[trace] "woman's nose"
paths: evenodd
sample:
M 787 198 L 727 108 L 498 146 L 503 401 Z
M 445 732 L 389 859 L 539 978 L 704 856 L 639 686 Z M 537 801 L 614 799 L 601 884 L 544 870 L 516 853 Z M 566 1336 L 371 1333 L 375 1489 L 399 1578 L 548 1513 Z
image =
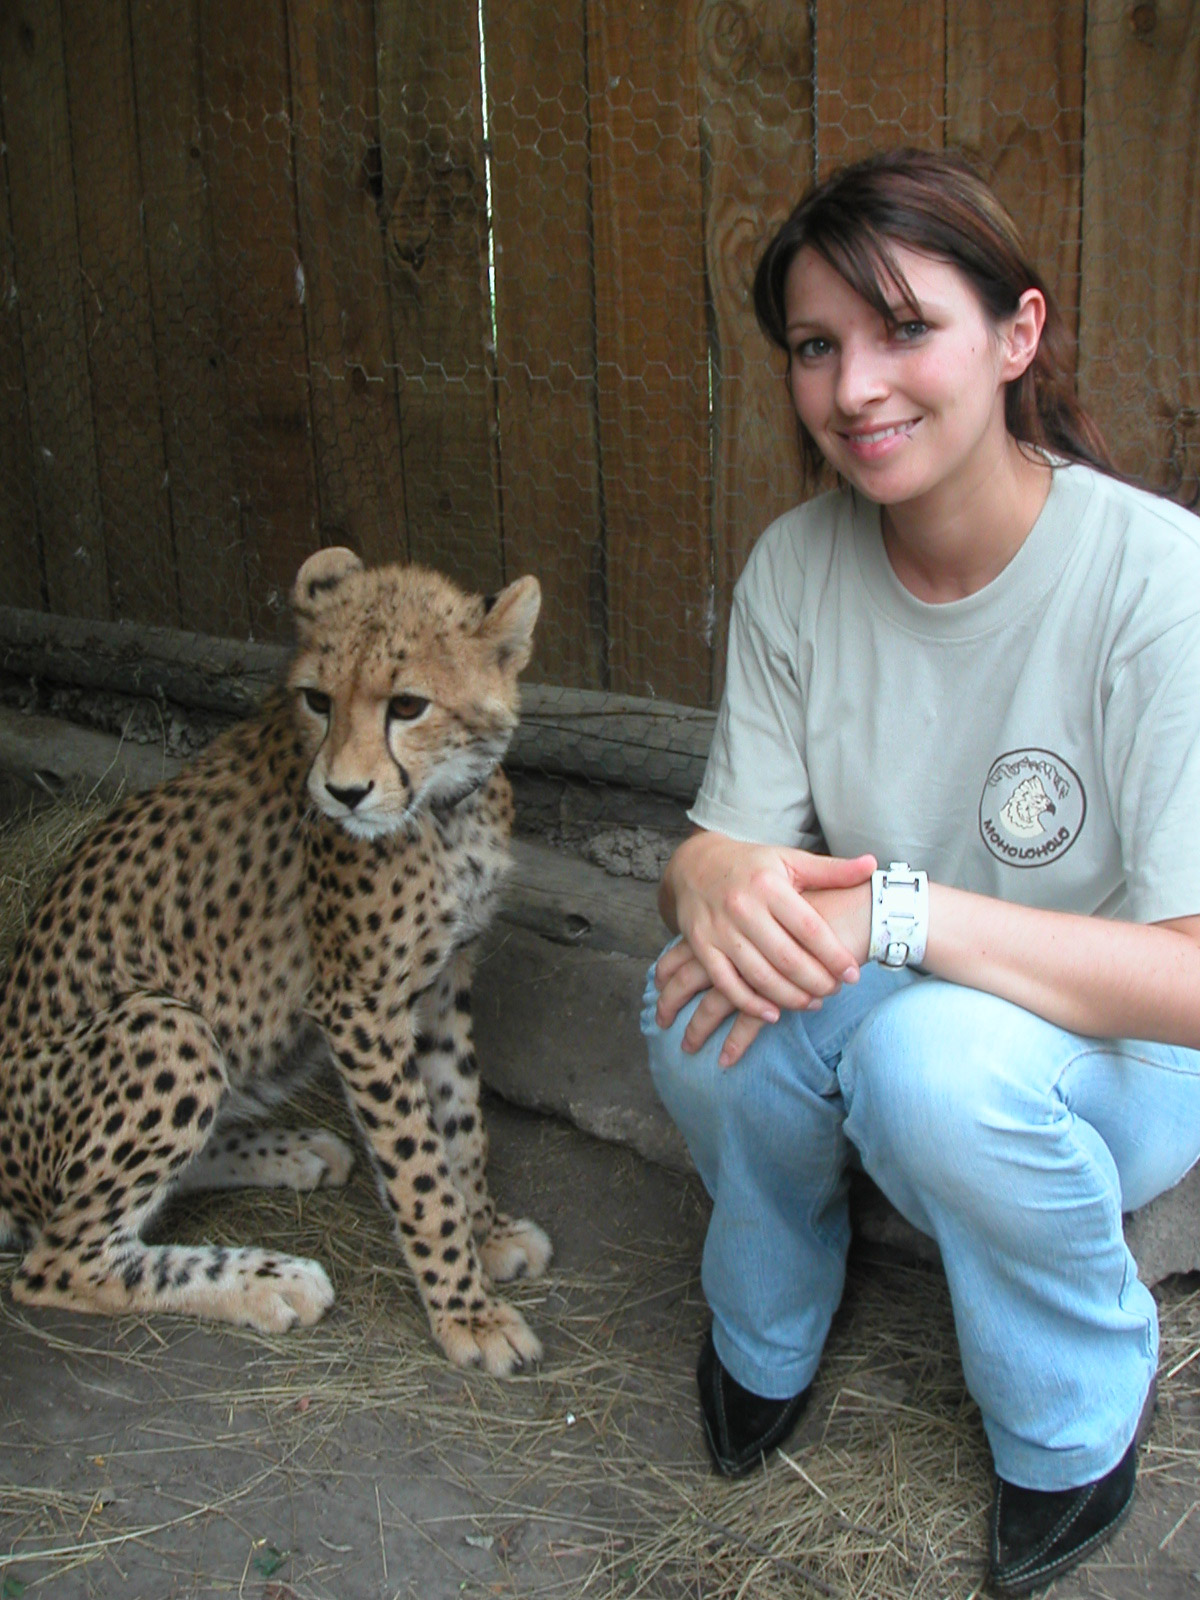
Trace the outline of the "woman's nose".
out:
M 856 416 L 865 406 L 886 397 L 888 387 L 884 361 L 878 351 L 859 342 L 851 340 L 844 343 L 839 353 L 835 386 L 835 402 L 844 416 Z

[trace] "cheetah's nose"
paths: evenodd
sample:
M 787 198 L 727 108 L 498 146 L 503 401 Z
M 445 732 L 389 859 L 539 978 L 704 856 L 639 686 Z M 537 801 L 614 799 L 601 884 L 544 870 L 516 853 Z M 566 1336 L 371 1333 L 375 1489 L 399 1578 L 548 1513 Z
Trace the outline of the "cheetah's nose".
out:
M 326 782 L 326 788 L 328 793 L 338 802 L 345 806 L 348 810 L 353 811 L 366 796 L 370 793 L 374 786 L 373 780 L 365 785 L 342 787 Z

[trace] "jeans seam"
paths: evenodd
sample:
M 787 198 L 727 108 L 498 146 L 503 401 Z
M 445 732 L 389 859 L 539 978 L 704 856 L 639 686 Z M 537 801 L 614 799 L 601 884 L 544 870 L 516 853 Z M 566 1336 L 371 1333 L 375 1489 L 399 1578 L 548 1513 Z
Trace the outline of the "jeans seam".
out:
M 1111 1041 L 1106 1041 L 1108 1048 L 1101 1042 L 1081 1046 L 1062 1065 L 1051 1086 L 1051 1092 L 1066 1115 L 1073 1120 L 1079 1115 L 1070 1107 L 1060 1091 L 1061 1080 L 1070 1068 L 1090 1057 L 1115 1054 Z M 1122 1281 L 1116 1302 L 1126 1314 L 1136 1315 L 1127 1305 L 1127 1298 L 1132 1286 L 1140 1282 L 1134 1258 L 1127 1245 Z M 1169 1071 L 1179 1076 L 1194 1077 L 1193 1073 L 1183 1072 L 1142 1053 L 1121 1049 L 1120 1054 L 1147 1067 Z M 1151 1317 L 1144 1315 L 1139 1318 L 1142 1328 L 1143 1352 L 1149 1357 L 1153 1343 L 1153 1326 Z
M 1062 1078 L 1076 1064 L 1089 1058 L 1098 1056 L 1117 1057 L 1150 1069 L 1167 1073 L 1180 1078 L 1195 1079 L 1200 1076 L 1200 1068 L 1192 1069 L 1161 1060 L 1154 1055 L 1127 1048 L 1123 1041 L 1104 1039 L 1080 1045 L 1061 1065 L 1050 1086 L 1051 1092 L 1058 1094 Z

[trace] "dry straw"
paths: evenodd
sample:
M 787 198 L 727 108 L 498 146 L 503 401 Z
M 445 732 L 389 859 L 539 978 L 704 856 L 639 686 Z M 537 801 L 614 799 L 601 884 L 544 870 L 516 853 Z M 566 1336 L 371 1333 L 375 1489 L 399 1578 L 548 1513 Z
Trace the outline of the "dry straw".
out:
M 321 1448 L 359 1411 L 402 1415 L 425 1436 L 442 1477 L 471 1494 L 476 1542 L 493 1550 L 503 1571 L 507 1531 L 524 1520 L 537 1525 L 547 1553 L 536 1586 L 492 1587 L 491 1593 L 700 1600 L 766 1600 L 834 1596 L 847 1600 L 966 1600 L 979 1591 L 990 1468 L 977 1413 L 965 1393 L 941 1274 L 891 1259 L 855 1257 L 808 1418 L 767 1472 L 733 1485 L 708 1475 L 698 1441 L 691 1367 L 704 1314 L 696 1279 L 695 1228 L 684 1246 L 658 1218 L 645 1236 L 585 1275 L 561 1269 L 513 1294 L 543 1337 L 549 1354 L 543 1370 L 506 1384 L 453 1371 L 439 1358 L 373 1188 L 360 1163 L 346 1192 L 303 1195 L 258 1192 L 193 1200 L 162 1219 L 171 1237 L 273 1243 L 322 1260 L 338 1287 L 338 1305 L 327 1321 L 299 1339 L 223 1330 L 215 1344 L 239 1357 L 187 1368 L 188 1395 L 199 1416 L 259 1407 L 279 1418 L 279 1460 L 207 1502 L 185 1506 L 159 1525 L 123 1521 L 120 1504 L 0 1481 L 0 1568 L 43 1583 L 119 1553 L 207 1514 L 231 1513 L 270 1484 L 298 1493 Z M 1143 1473 L 1170 1501 L 1174 1526 L 1164 1530 L 1163 1547 L 1183 1539 L 1196 1502 L 1200 1431 L 1195 1395 L 1200 1353 L 1200 1292 L 1183 1280 L 1163 1286 L 1160 1410 Z M 127 1318 L 115 1328 L 28 1313 L 3 1295 L 4 1335 L 37 1342 L 53 1362 L 102 1357 L 143 1382 L 147 1398 L 171 1393 L 173 1333 L 164 1322 Z M 50 872 L 94 821 L 100 808 L 59 805 L 37 811 L 0 833 L 0 954 L 5 960 Z M 531 1127 L 525 1167 L 570 1172 L 572 1133 L 548 1121 Z M 335 1085 L 319 1080 L 292 1115 L 350 1131 Z M 381 1548 L 385 1529 L 411 1522 L 403 1501 L 385 1494 L 378 1507 Z M 615 1182 L 632 1156 L 614 1149 Z M 446 1548 L 428 1521 L 414 1532 Z M 221 1450 L 220 1437 L 200 1438 L 197 1450 Z

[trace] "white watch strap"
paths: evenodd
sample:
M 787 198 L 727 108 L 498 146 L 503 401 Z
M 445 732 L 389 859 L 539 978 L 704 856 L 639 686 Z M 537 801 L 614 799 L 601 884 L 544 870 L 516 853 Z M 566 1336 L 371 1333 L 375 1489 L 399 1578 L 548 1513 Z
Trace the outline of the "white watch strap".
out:
M 928 931 L 928 881 L 926 872 L 912 870 L 905 862 L 892 862 L 888 868 L 876 871 L 872 876 L 872 904 L 870 945 L 868 958 L 893 968 L 919 965 L 924 958 Z

